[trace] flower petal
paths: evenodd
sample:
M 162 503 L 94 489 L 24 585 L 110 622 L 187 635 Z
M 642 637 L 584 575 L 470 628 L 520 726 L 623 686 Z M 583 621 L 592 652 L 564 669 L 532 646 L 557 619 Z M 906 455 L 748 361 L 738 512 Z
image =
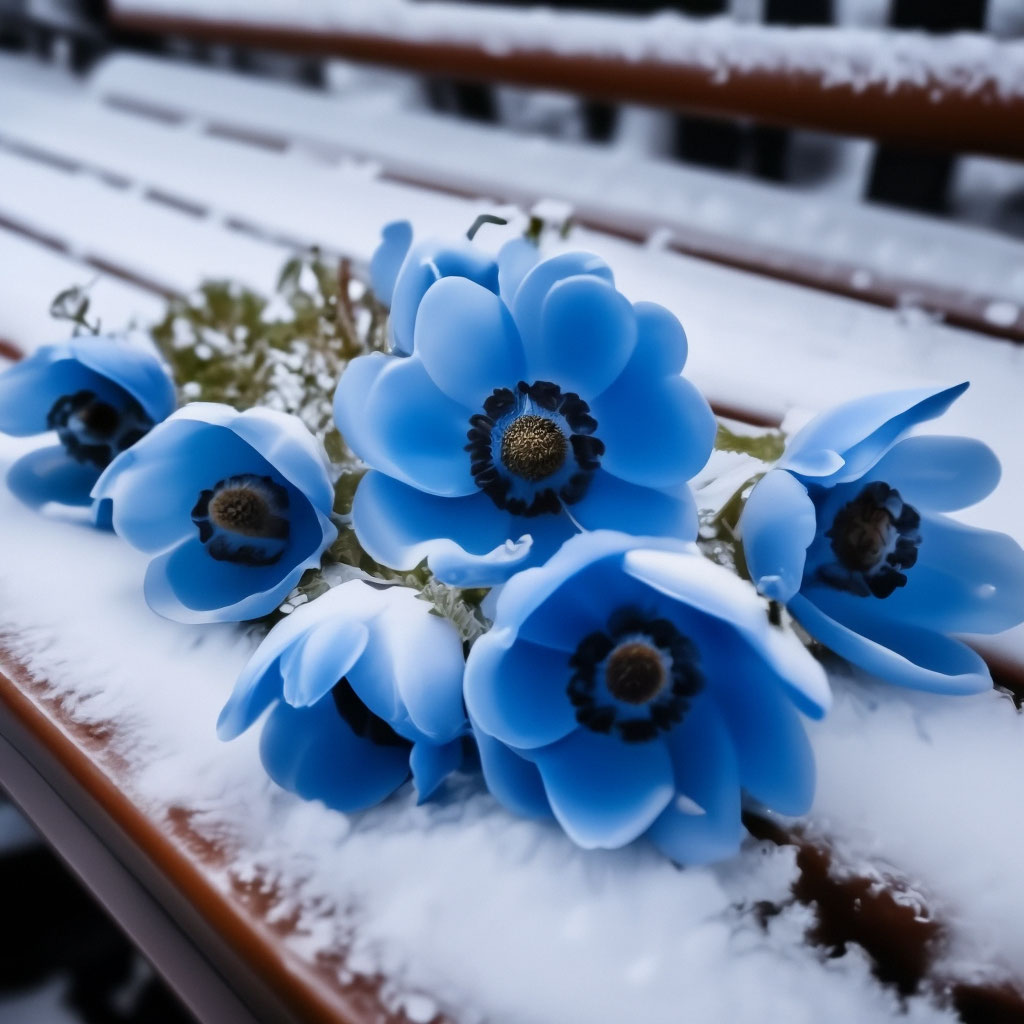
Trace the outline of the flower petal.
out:
M 462 405 L 445 395 L 431 379 L 420 358 L 413 356 L 406 358 L 392 357 L 378 375 L 366 404 L 365 413 L 376 434 L 372 447 L 386 459 L 385 471 L 395 466 L 403 481 L 428 493 L 449 497 L 474 494 L 478 489 L 470 470 L 471 460 L 465 449 L 471 413 Z
M 379 376 L 391 362 L 392 358 L 379 351 L 354 358 L 343 371 L 334 395 L 333 406 L 335 422 L 347 445 L 358 457 L 371 466 L 398 476 L 400 471 L 391 465 L 377 447 L 375 424 L 371 421 L 367 412 L 368 398 Z
M 398 220 L 385 225 L 381 232 L 382 240 L 371 258 L 370 267 L 371 286 L 375 297 L 382 305 L 390 307 L 397 276 L 412 244 L 413 232 L 411 224 L 405 220 Z
M 970 438 L 951 436 L 924 435 L 905 438 L 897 443 L 876 465 L 864 481 L 883 480 L 899 491 L 904 500 L 918 508 L 936 511 L 955 511 L 979 502 L 994 490 L 1000 479 L 1001 467 L 995 453 L 984 443 Z
M 365 650 L 370 635 L 367 626 L 362 622 L 339 618 L 320 622 L 308 630 L 285 650 L 280 661 L 284 700 L 294 707 L 308 707 L 322 699 L 350 670 Z
M 581 275 L 590 275 L 611 285 L 615 283 L 611 269 L 600 257 L 584 252 L 572 252 L 557 255 L 540 261 L 524 276 L 511 302 L 511 308 L 522 337 L 531 346 L 540 344 L 542 310 L 548 294 L 554 285 L 565 279 Z
M 904 622 L 940 632 L 994 634 L 1024 622 L 1024 551 L 1014 539 L 1002 533 L 975 528 L 941 515 L 923 515 L 920 523 L 921 541 L 917 563 L 906 571 L 907 585 L 897 589 L 882 602 L 839 591 L 825 585 L 805 586 L 805 593 L 822 611 L 841 622 L 856 622 L 862 615 L 894 622 Z
M 776 675 L 803 712 L 817 718 L 822 716 L 830 705 L 831 695 L 824 671 L 796 638 L 769 625 L 764 606 L 753 587 L 702 557 L 692 545 L 687 551 L 665 551 L 647 547 L 628 552 L 623 559 L 626 573 L 697 611 L 721 621 L 747 643 Z
M 84 366 L 123 389 L 135 399 L 154 423 L 159 423 L 175 411 L 176 397 L 173 381 L 155 349 L 150 346 L 126 339 L 114 337 L 77 336 L 68 342 L 70 354 Z
M 963 643 L 934 631 L 898 622 L 892 623 L 864 618 L 857 622 L 841 623 L 830 617 L 801 593 L 790 601 L 790 611 L 813 637 L 850 662 L 888 682 L 905 687 L 950 695 L 967 695 L 990 689 L 992 682 L 988 669 L 981 657 Z
M 684 483 L 704 467 L 713 449 L 717 423 L 709 405 L 697 388 L 683 377 L 641 378 L 632 365 L 591 406 L 598 423 L 597 434 L 606 445 L 601 465 L 610 472 L 630 482 L 650 487 L 665 488 Z
M 530 756 L 539 768 L 553 813 L 564 830 L 577 845 L 586 848 L 620 848 L 643 834 L 671 801 L 674 791 L 673 768 L 667 745 L 659 741 L 631 744 L 581 728 L 557 743 L 531 752 Z
M 373 635 L 368 657 L 379 651 L 393 692 L 415 729 L 436 743 L 447 743 L 465 732 L 468 726 L 463 709 L 462 691 L 465 662 L 461 638 L 452 623 L 434 614 L 431 606 L 410 589 L 395 587 L 383 592 L 383 609 L 373 622 Z
M 787 471 L 774 470 L 766 474 L 754 487 L 746 501 L 739 522 L 739 530 L 749 575 L 759 591 L 770 598 L 786 604 L 800 588 L 804 573 L 807 551 L 816 536 L 817 525 L 815 508 L 804 485 Z
M 732 740 L 710 700 L 705 698 L 695 701 L 680 726 L 671 733 L 669 742 L 674 766 L 676 790 L 688 801 L 672 800 L 651 826 L 647 835 L 662 852 L 679 864 L 697 865 L 721 860 L 737 852 L 744 831 L 741 822 L 740 773 Z M 695 813 L 694 803 L 704 813 Z
M 664 536 L 683 541 L 692 541 L 697 537 L 698 521 L 695 500 L 686 484 L 676 487 L 669 493 L 625 481 L 602 468 L 594 473 L 586 494 L 577 504 L 570 506 L 570 513 L 588 530 L 608 529 L 617 530 L 636 536 Z
M 498 254 L 499 293 L 505 304 L 511 308 L 516 293 L 525 276 L 539 260 L 538 246 L 524 238 L 514 238 L 503 244 Z
M 422 739 L 415 744 L 410 755 L 409 761 L 417 794 L 417 803 L 422 803 L 430 797 L 445 779 L 449 775 L 459 767 L 462 758 L 461 741 L 455 741 L 439 745 Z
M 331 699 L 326 698 L 311 707 L 298 709 L 282 702 L 275 706 L 264 727 L 260 744 L 261 759 L 268 774 L 278 785 L 308 800 L 321 800 L 328 806 L 347 813 L 353 813 L 376 805 L 397 789 L 409 776 L 409 756 L 407 747 L 378 745 L 356 736 L 337 712 Z
M 426 558 L 432 570 L 442 581 L 458 586 L 494 585 L 504 581 L 528 561 L 531 545 L 528 539 L 509 540 L 509 515 L 495 507 L 492 501 L 481 493 L 459 498 L 442 498 L 423 493 L 381 473 L 369 472 L 357 487 L 352 511 L 353 525 L 362 546 L 379 563 L 397 569 L 406 570 L 414 568 Z
M 943 389 L 924 388 L 874 394 L 845 403 L 815 418 L 790 441 L 777 467 L 807 477 L 816 484 L 829 485 L 857 480 L 870 469 L 904 432 L 924 421 L 941 415 L 969 386 L 967 382 Z M 843 464 L 835 469 L 837 455 Z
M 465 683 L 465 700 L 469 715 L 487 734 L 508 745 L 522 749 L 539 747 L 560 740 L 576 728 L 576 714 L 566 692 L 571 673 L 566 654 L 519 639 L 509 628 L 493 628 L 474 643 L 466 664 Z
M 759 802 L 779 813 L 787 815 L 802 815 L 809 809 L 814 795 L 815 769 L 813 753 L 800 717 L 773 674 L 766 671 L 757 657 L 744 656 L 738 647 L 732 652 L 731 671 L 719 671 L 708 693 L 715 703 L 728 729 L 739 768 L 739 780 L 745 790 Z M 699 798 L 685 790 L 699 802 Z
M 638 335 L 636 347 L 625 372 L 639 379 L 651 379 L 663 376 L 677 376 L 682 373 L 688 354 L 688 343 L 684 328 L 675 314 L 661 305 L 651 302 L 639 302 L 634 304 Z
M 591 275 L 582 275 L 562 280 L 551 287 L 541 311 L 539 336 L 523 335 L 529 379 L 554 381 L 565 391 L 576 391 L 587 400 L 600 394 L 621 374 L 634 350 L 637 337 L 636 319 L 631 304 L 610 283 Z
M 72 358 L 67 345 L 43 346 L 34 353 L 0 373 L 0 432 L 14 436 L 30 436 L 48 431 L 47 417 L 57 399 L 87 388 L 112 398 L 118 393 L 113 386 Z
M 160 555 L 149 563 L 145 579 L 145 597 L 151 608 L 160 615 L 179 622 L 194 623 L 241 621 L 255 618 L 273 611 L 296 585 L 306 569 L 319 565 L 319 551 L 305 561 L 293 566 L 286 554 L 283 565 L 257 567 L 213 560 L 197 537 Z
M 551 811 L 540 774 L 536 766 L 481 730 L 474 723 L 474 737 L 477 742 L 484 778 L 489 790 L 501 804 L 514 813 L 527 818 L 551 818 Z
M 513 388 L 526 375 L 526 363 L 517 330 L 510 314 L 501 299 L 492 292 L 465 278 L 452 277 L 440 280 L 429 289 L 422 300 L 416 323 L 416 353 L 433 382 L 446 395 L 471 411 L 481 411 L 484 402 L 497 387 Z M 464 436 L 468 426 L 465 416 L 459 426 Z
M 6 476 L 7 486 L 18 499 L 30 507 L 38 508 L 50 502 L 73 506 L 89 506 L 92 502 L 90 495 L 100 472 L 95 466 L 74 461 L 62 445 L 41 447 L 24 455 L 12 464 Z
M 394 351 L 402 355 L 412 354 L 414 344 L 414 331 L 420 303 L 430 287 L 437 281 L 446 277 L 467 278 L 497 294 L 498 288 L 498 269 L 496 261 L 488 254 L 467 243 L 456 246 L 429 241 L 413 246 L 399 272 L 392 293 L 390 327 Z

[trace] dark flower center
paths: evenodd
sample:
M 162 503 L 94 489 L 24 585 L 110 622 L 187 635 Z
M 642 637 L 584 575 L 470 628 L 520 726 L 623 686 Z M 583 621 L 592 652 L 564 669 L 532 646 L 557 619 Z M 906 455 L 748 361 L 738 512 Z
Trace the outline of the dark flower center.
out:
M 625 742 L 645 742 L 671 730 L 683 719 L 691 698 L 700 691 L 704 683 L 698 651 L 695 644 L 666 619 L 624 608 L 609 617 L 608 628 L 586 635 L 568 661 L 573 673 L 567 689 L 578 723 L 593 731 L 606 734 L 615 733 Z
M 898 491 L 880 480 L 866 485 L 853 499 L 842 506 L 826 534 L 836 561 L 819 567 L 818 574 L 826 583 L 860 596 L 887 597 L 908 582 L 904 571 L 916 564 L 921 538 L 919 530 L 920 516 L 916 509 L 903 501 Z
M 608 658 L 605 669 L 606 684 L 612 696 L 631 705 L 643 705 L 655 698 L 665 684 L 666 674 L 662 658 L 649 644 L 641 642 L 631 642 L 618 647 Z
M 536 415 L 524 415 L 515 420 L 506 428 L 501 445 L 501 461 L 509 471 L 531 482 L 535 482 L 551 475 L 563 466 L 567 451 L 567 439 L 554 420 Z
M 125 392 L 119 396 L 120 408 L 89 390 L 82 390 L 72 394 L 59 397 L 47 414 L 47 427 L 57 432 L 59 440 L 73 459 L 103 469 L 119 454 L 141 439 L 152 428 L 153 423 L 138 403 Z
M 370 711 L 360 699 L 346 678 L 342 678 L 332 689 L 331 694 L 339 715 L 348 725 L 354 734 L 379 746 L 405 748 L 411 750 L 413 744 L 401 736 L 384 720 Z
M 214 524 L 232 532 L 245 536 L 259 537 L 266 536 L 271 515 L 268 503 L 260 493 L 249 486 L 226 487 L 216 493 L 209 505 L 209 518 Z
M 290 531 L 288 516 L 289 499 L 287 490 L 270 477 L 245 474 L 220 480 L 212 489 L 202 491 L 192 512 L 192 519 L 198 529 L 200 541 L 206 545 L 208 552 L 215 560 L 253 566 L 274 564 L 286 549 Z
M 519 382 L 515 389 L 498 388 L 484 401 L 483 412 L 471 416 L 466 449 L 471 459 L 471 471 L 478 487 L 491 498 L 497 507 L 521 516 L 561 513 L 564 506 L 578 502 L 585 495 L 606 447 L 594 434 L 597 424 L 584 400 L 548 381 Z

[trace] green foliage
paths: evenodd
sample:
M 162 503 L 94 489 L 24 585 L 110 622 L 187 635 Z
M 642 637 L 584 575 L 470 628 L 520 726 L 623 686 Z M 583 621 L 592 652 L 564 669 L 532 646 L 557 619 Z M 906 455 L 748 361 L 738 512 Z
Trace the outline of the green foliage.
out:
M 94 322 L 90 322 L 87 316 L 90 306 L 88 291 L 90 285 L 73 285 L 58 293 L 52 301 L 49 310 L 50 316 L 59 321 L 67 321 L 74 325 L 73 334 L 78 335 L 84 332 L 99 335 L 102 322 L 97 318 Z
M 784 451 L 786 436 L 781 430 L 767 431 L 756 434 L 737 434 L 719 422 L 715 443 L 717 450 L 746 454 L 763 462 L 770 463 L 777 461 Z

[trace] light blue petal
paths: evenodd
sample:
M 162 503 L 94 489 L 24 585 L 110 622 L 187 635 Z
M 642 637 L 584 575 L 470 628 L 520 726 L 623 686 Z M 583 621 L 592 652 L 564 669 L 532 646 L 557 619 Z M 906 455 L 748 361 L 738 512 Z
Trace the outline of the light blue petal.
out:
M 688 343 L 684 328 L 675 314 L 661 305 L 651 302 L 639 302 L 634 304 L 638 335 L 636 347 L 625 372 L 636 380 L 651 379 L 663 376 L 678 376 L 684 368 L 688 354 Z
M 94 466 L 77 462 L 70 457 L 62 445 L 39 448 L 26 454 L 13 463 L 9 469 L 6 478 L 7 486 L 18 499 L 30 507 L 38 508 L 49 502 L 72 506 L 89 506 L 92 502 L 90 493 L 99 475 L 99 470 Z
M 636 345 L 637 328 L 632 306 L 612 285 L 593 275 L 581 275 L 560 281 L 550 289 L 541 310 L 539 336 L 523 334 L 529 380 L 554 381 L 564 391 L 576 392 L 588 401 L 602 392 L 622 373 Z
M 282 685 L 278 657 L 264 658 L 258 649 L 240 676 L 228 700 L 221 711 L 217 723 L 217 736 L 223 741 L 234 739 L 248 729 L 272 703 L 281 696 Z
M 746 653 L 738 645 L 731 653 L 730 665 L 718 670 L 713 684 L 708 687 L 708 695 L 715 702 L 728 729 L 739 767 L 739 779 L 744 789 L 759 802 L 779 813 L 794 816 L 806 813 L 813 799 L 815 783 L 815 767 L 813 753 L 800 717 L 773 674 L 765 671 L 764 663 Z
M 280 564 L 261 567 L 248 566 L 212 559 L 197 536 L 150 561 L 145 578 L 145 595 L 147 602 L 155 612 L 175 621 L 190 623 L 241 621 L 257 618 L 276 609 L 297 583 L 306 569 L 319 564 L 319 552 L 314 559 L 294 565 L 284 555 Z
M 648 542 L 623 556 L 625 572 L 663 594 L 698 612 L 720 621 L 726 629 L 735 633 L 737 641 L 745 641 L 777 677 L 803 712 L 816 718 L 822 717 L 831 702 L 831 694 L 824 671 L 795 637 L 770 625 L 764 604 L 752 586 L 738 578 L 729 571 L 705 559 L 693 545 L 686 551 L 663 551 L 655 548 Z
M 524 238 L 515 238 L 505 243 L 498 252 L 499 293 L 506 305 L 511 307 L 515 294 L 526 275 L 539 260 L 539 251 L 537 245 Z
M 0 432 L 15 436 L 30 436 L 48 431 L 47 416 L 58 398 L 85 389 L 101 392 L 112 398 L 118 393 L 113 387 L 72 357 L 66 344 L 40 347 L 30 358 L 24 359 L 0 373 Z
M 284 652 L 280 661 L 284 700 L 295 707 L 308 707 L 325 697 L 350 670 L 364 651 L 369 638 L 369 629 L 362 622 L 343 619 L 328 619 L 317 624 L 294 642 Z
M 674 791 L 673 768 L 667 745 L 658 741 L 629 745 L 619 739 L 580 728 L 558 743 L 529 753 L 540 771 L 552 810 L 563 829 L 576 844 L 584 848 L 620 848 L 643 834 L 671 801 Z
M 529 564 L 539 564 L 554 555 L 567 541 L 580 532 L 579 528 L 567 514 L 559 513 L 529 517 L 523 516 L 512 516 L 510 520 L 509 537 L 516 541 L 527 536 L 530 540 L 530 549 Z
M 691 382 L 680 376 L 641 379 L 628 370 L 590 406 L 598 424 L 597 435 L 606 445 L 601 465 L 610 472 L 632 483 L 649 487 L 667 488 L 686 482 L 703 468 L 711 454 L 717 429 L 717 422 L 706 399 Z
M 94 337 L 82 335 L 69 340 L 68 347 L 73 357 L 86 367 L 120 387 L 136 400 L 154 423 L 162 421 L 174 412 L 176 405 L 175 386 L 162 361 L 154 350 L 131 340 L 113 337 Z
M 310 707 L 298 709 L 282 702 L 275 706 L 264 727 L 260 744 L 261 759 L 268 774 L 278 785 L 308 800 L 321 800 L 329 807 L 348 813 L 364 810 L 381 802 L 401 785 L 409 776 L 409 759 L 407 747 L 381 746 L 355 736 L 336 710 L 330 697 Z
M 489 790 L 507 809 L 521 816 L 531 818 L 550 818 L 552 814 L 539 772 L 536 766 L 490 736 L 474 725 L 474 736 L 477 742 L 484 778 Z
M 457 246 L 428 241 L 414 246 L 399 271 L 392 294 L 390 327 L 394 352 L 407 356 L 413 351 L 415 325 L 420 304 L 428 289 L 437 281 L 446 277 L 467 278 L 495 293 L 498 293 L 498 269 L 496 261 L 488 254 L 467 243 Z
M 949 695 L 965 695 L 985 691 L 991 687 L 992 681 L 987 667 L 979 655 L 962 643 L 939 633 L 902 623 L 863 619 L 859 622 L 844 624 L 832 619 L 801 593 L 790 601 L 790 611 L 813 637 L 847 660 L 879 678 L 896 685 Z
M 603 468 L 594 473 L 586 494 L 579 502 L 569 507 L 570 514 L 587 530 L 607 529 L 617 530 L 639 536 L 665 536 L 681 541 L 692 541 L 697 537 L 698 519 L 695 501 L 686 484 L 673 488 L 671 493 L 642 486 L 622 480 Z
M 863 615 L 916 625 L 924 629 L 958 633 L 999 633 L 1024 621 L 1024 552 L 1014 539 L 1002 533 L 970 527 L 943 515 L 923 515 L 920 528 L 922 539 L 917 563 L 905 572 L 908 583 L 881 601 L 834 590 L 826 585 L 805 586 L 805 593 L 826 614 L 845 622 L 853 622 Z
M 298 417 L 263 407 L 255 407 L 240 414 L 229 424 L 232 432 L 253 448 L 279 475 L 289 482 L 319 511 L 329 514 L 333 506 L 334 494 L 322 448 Z
M 483 403 L 497 387 L 512 388 L 526 375 L 526 363 L 516 327 L 504 303 L 492 292 L 465 278 L 445 278 L 433 285 L 423 298 L 416 324 L 416 357 L 421 360 L 429 376 L 441 391 L 471 412 L 482 411 Z M 460 424 L 463 445 L 468 427 L 466 414 Z
M 375 297 L 382 305 L 390 307 L 396 280 L 402 264 L 412 244 L 413 233 L 411 224 L 406 220 L 390 222 L 382 230 L 382 241 L 371 258 L 370 267 L 371 286 Z
M 673 799 L 648 830 L 648 836 L 660 850 L 678 864 L 696 865 L 714 862 L 736 854 L 744 831 L 741 823 L 740 774 L 732 741 L 719 716 L 708 699 L 698 699 L 688 711 L 685 719 L 672 733 L 669 740 L 675 772 L 675 787 L 684 799 Z
M 537 263 L 523 278 L 511 303 L 511 308 L 521 335 L 528 346 L 540 345 L 542 308 L 552 287 L 562 280 L 579 275 L 591 275 L 613 286 L 614 282 L 612 271 L 600 257 L 584 252 L 562 253 Z
M 385 608 L 374 621 L 374 638 L 389 634 L 392 684 L 405 713 L 416 730 L 436 743 L 445 744 L 468 731 L 462 697 L 465 662 L 461 637 L 451 622 L 435 614 L 430 604 L 408 588 L 393 588 L 385 593 Z
M 994 452 L 982 442 L 965 437 L 924 435 L 903 439 L 893 446 L 865 478 L 865 483 L 874 480 L 882 480 L 899 491 L 903 499 L 920 510 L 955 511 L 979 502 L 994 490 L 1001 476 L 1000 463 Z
M 561 740 L 577 727 L 575 711 L 568 697 L 567 687 L 572 675 L 567 654 L 520 639 L 509 629 L 496 627 L 477 640 L 470 652 L 465 672 L 465 700 L 469 715 L 487 734 L 504 743 L 519 748 L 535 748 Z
M 768 597 L 786 604 L 800 588 L 804 573 L 807 552 L 817 533 L 816 511 L 805 486 L 788 472 L 777 470 L 768 473 L 756 484 L 746 501 L 739 522 L 739 531 L 749 574 L 759 591 Z
M 815 418 L 790 441 L 778 466 L 824 486 L 860 479 L 903 434 L 917 424 L 941 415 L 969 386 L 967 382 L 948 388 L 920 388 L 871 395 L 845 403 Z M 843 464 L 835 469 L 837 455 Z
M 453 771 L 457 770 L 462 760 L 461 741 L 455 741 L 440 745 L 425 741 L 419 741 L 414 745 L 409 760 L 417 795 L 417 803 L 423 803 L 435 792 L 438 787 Z
M 400 476 L 400 471 L 389 463 L 376 444 L 377 435 L 376 426 L 370 419 L 367 409 L 369 396 L 379 376 L 391 362 L 393 357 L 380 352 L 374 352 L 354 359 L 348 364 L 340 379 L 335 393 L 333 405 L 335 422 L 347 446 L 361 459 L 372 467 L 383 470 L 394 476 Z
M 491 500 L 480 492 L 463 498 L 438 498 L 407 486 L 381 473 L 369 472 L 360 483 L 354 499 L 352 514 L 354 529 L 364 549 L 379 563 L 396 569 L 410 570 L 427 558 L 432 571 L 443 581 L 458 586 L 486 586 L 503 582 L 530 559 L 530 542 L 526 540 L 511 541 L 509 537 L 510 516 L 495 507 Z
M 396 467 L 403 481 L 428 493 L 449 497 L 473 494 L 479 490 L 470 471 L 471 459 L 465 448 L 472 412 L 443 393 L 433 381 L 419 357 L 392 358 L 378 375 L 368 398 L 365 413 L 375 433 L 373 446 L 385 459 L 385 470 Z
M 514 630 L 533 641 L 571 654 L 582 636 L 606 625 L 609 595 L 616 600 L 629 597 L 622 593 L 615 581 L 622 578 L 621 555 L 637 545 L 636 538 L 623 533 L 603 530 L 579 534 L 564 544 L 557 553 L 543 564 L 526 570 L 514 576 L 502 587 L 496 603 L 494 618 L 495 626 Z M 585 578 L 577 582 L 575 577 L 585 573 Z M 549 604 L 553 599 L 558 601 L 557 607 Z M 673 542 L 665 541 L 666 548 Z

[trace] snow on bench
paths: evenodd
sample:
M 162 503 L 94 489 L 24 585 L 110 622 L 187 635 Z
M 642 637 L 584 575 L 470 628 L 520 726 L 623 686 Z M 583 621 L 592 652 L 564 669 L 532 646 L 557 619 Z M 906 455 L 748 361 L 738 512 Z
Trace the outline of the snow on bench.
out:
M 205 1020 L 377 1021 L 390 1013 L 426 1023 L 440 1010 L 455 1020 L 607 1021 L 700 1019 L 736 1021 L 953 1022 L 958 1017 L 924 991 L 905 1000 L 875 979 L 867 958 L 854 947 L 832 960 L 803 940 L 812 912 L 790 898 L 799 869 L 793 847 L 752 840 L 733 863 L 678 872 L 643 848 L 598 854 L 576 851 L 557 830 L 513 819 L 483 793 L 420 808 L 403 796 L 366 815 L 348 818 L 274 789 L 258 767 L 255 733 L 227 746 L 217 743 L 212 723 L 253 643 L 233 627 L 185 628 L 155 617 L 140 600 L 142 557 L 113 538 L 27 512 L 4 490 L 0 506 L 7 541 L 1 583 L 0 760 L 22 771 L 5 779 L 16 799 L 29 800 L 32 777 L 50 756 L 59 798 L 138 859 L 131 868 L 162 896 L 163 907 L 245 1005 L 218 1011 L 161 942 L 139 925 L 138 940 Z M 409 214 L 422 232 L 456 232 L 489 204 L 374 178 L 364 166 L 340 166 L 292 146 L 276 148 L 205 134 L 203 120 L 149 121 L 22 78 L 8 62 L 0 64 L 4 103 L 0 111 L 0 214 L 27 234 L 0 229 L 6 303 L 46 301 L 94 258 L 169 290 L 188 290 L 203 272 L 267 282 L 285 239 L 366 260 L 384 220 Z M 998 692 L 947 702 L 891 692 L 883 704 L 870 685 L 843 688 L 835 712 L 812 732 L 822 777 L 810 827 L 828 838 L 838 870 L 896 890 L 913 914 L 935 914 L 945 935 L 932 984 L 1000 983 L 1024 962 L 1024 885 L 1017 864 L 1024 790 L 1003 782 L 1024 774 L 1024 720 Z M 693 378 L 715 399 L 794 422 L 808 411 L 866 391 L 971 377 L 976 384 L 940 429 L 984 437 L 1002 453 L 1007 479 L 999 496 L 970 511 L 970 519 L 1020 536 L 1023 349 L 935 323 L 912 311 L 900 314 L 580 228 L 561 246 L 596 249 L 610 261 L 626 294 L 663 302 L 680 315 L 690 335 Z M 124 311 L 155 315 L 136 288 L 102 281 L 95 309 L 111 326 Z M 116 873 L 97 873 L 80 857 L 75 866 L 113 907 L 119 897 Z M 38 332 L 37 310 L 0 321 Z M 0 463 L 9 463 L 24 442 L 0 441 Z M 68 252 L 45 250 L 28 235 L 54 237 Z M 496 246 L 504 232 L 489 228 L 479 239 Z
M 250 133 L 339 158 L 375 161 L 386 176 L 472 195 L 489 195 L 528 207 L 545 198 L 565 200 L 581 223 L 637 237 L 656 235 L 666 244 L 728 263 L 761 267 L 778 276 L 795 276 L 821 287 L 896 305 L 909 300 L 946 312 L 962 325 L 1024 337 L 1024 246 L 1019 241 L 943 221 L 780 186 L 774 186 L 642 156 L 631 149 L 609 149 L 568 141 L 528 138 L 494 127 L 458 121 L 399 106 L 394 89 L 331 95 L 151 58 L 117 55 L 100 65 L 91 78 L 91 90 L 106 102 L 199 120 L 209 127 Z

